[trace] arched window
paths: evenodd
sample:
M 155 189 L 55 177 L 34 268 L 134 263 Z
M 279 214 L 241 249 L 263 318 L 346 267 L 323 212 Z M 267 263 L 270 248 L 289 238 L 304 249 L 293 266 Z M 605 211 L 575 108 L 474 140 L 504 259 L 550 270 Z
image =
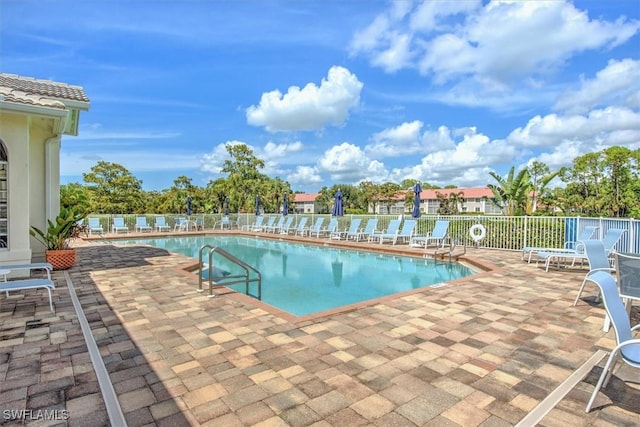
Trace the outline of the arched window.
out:
M 0 139 L 0 250 L 6 250 L 8 247 L 8 185 L 7 181 L 8 177 L 8 157 L 6 147 L 3 141 Z

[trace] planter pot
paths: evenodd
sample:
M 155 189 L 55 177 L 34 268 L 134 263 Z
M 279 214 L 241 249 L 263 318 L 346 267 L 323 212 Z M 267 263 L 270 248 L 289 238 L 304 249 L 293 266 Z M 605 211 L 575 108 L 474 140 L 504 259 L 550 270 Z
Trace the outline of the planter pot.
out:
M 75 264 L 76 258 L 76 249 L 68 249 L 66 250 L 48 250 L 45 252 L 46 256 L 46 261 L 52 265 L 54 270 L 65 270 L 71 268 Z

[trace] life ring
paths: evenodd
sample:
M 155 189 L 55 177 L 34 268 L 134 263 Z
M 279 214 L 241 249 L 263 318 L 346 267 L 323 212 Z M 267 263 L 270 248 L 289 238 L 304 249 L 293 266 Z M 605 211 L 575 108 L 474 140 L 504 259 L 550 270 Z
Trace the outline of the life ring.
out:
M 474 224 L 469 230 L 470 235 L 473 240 L 477 243 L 478 242 L 486 237 L 486 231 L 485 227 L 481 224 Z

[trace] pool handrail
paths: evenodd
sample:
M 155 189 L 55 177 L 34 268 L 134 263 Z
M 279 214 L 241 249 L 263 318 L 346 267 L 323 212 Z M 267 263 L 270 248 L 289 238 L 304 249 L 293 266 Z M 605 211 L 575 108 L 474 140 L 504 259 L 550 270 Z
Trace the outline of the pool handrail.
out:
M 198 292 L 202 292 L 202 280 L 203 266 L 202 257 L 204 250 L 209 249 L 208 256 L 208 262 L 207 266 L 209 270 L 208 278 L 209 290 L 209 298 L 213 298 L 213 273 L 214 269 L 213 262 L 213 254 L 217 253 L 237 265 L 245 271 L 245 275 L 224 275 L 224 282 L 217 281 L 216 284 L 223 286 L 240 283 L 245 283 L 245 294 L 261 300 L 261 274 L 258 270 L 221 248 L 207 244 L 202 246 L 199 251 L 198 278 Z M 258 286 L 258 296 L 249 293 L 249 282 L 257 282 Z M 251 279 L 249 278 L 249 270 L 254 271 L 258 277 Z M 225 281 L 229 279 L 244 279 L 242 280 Z

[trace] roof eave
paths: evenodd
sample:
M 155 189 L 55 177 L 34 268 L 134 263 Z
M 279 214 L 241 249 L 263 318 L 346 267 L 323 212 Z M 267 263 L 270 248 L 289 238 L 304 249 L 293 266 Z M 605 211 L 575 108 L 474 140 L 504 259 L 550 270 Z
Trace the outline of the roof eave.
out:
M 64 103 L 67 108 L 69 108 L 84 111 L 88 111 L 90 107 L 90 102 L 71 100 L 59 98 L 50 98 L 48 99 L 53 99 L 61 102 Z
M 30 115 L 35 115 L 58 118 L 67 118 L 68 110 L 60 108 L 32 105 L 0 100 L 0 111 L 7 111 L 15 113 Z

